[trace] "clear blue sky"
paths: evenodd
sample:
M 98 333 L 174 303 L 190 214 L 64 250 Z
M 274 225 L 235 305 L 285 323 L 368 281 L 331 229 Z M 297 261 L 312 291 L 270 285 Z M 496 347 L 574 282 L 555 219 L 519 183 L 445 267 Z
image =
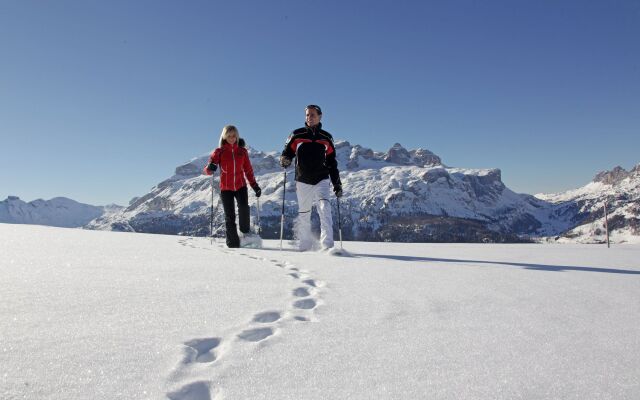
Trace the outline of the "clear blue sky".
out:
M 0 200 L 15 194 L 26 200 L 64 196 L 92 204 L 127 203 L 131 197 L 142 195 L 161 180 L 172 175 L 175 166 L 212 150 L 224 124 L 235 124 L 251 146 L 264 151 L 280 150 L 289 131 L 304 124 L 304 106 L 312 102 L 323 106 L 323 126 L 337 138 L 384 152 L 397 141 L 409 148 L 425 147 L 440 156 L 447 165 L 466 168 L 501 168 L 505 184 L 519 193 L 554 192 L 584 185 L 599 171 L 620 165 L 628 169 L 640 161 L 640 2 L 636 0 L 568 1 L 556 0 L 454 1 L 138 1 L 61 1 L 0 0 Z

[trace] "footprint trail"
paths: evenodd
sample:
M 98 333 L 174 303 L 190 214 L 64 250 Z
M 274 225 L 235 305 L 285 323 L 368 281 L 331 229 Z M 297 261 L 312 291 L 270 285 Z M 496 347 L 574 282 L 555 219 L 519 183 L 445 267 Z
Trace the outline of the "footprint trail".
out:
M 228 249 L 221 243 L 215 243 L 217 250 L 225 254 L 246 258 L 269 265 L 281 271 L 291 286 L 288 290 L 289 298 L 288 305 L 280 310 L 265 310 L 256 313 L 246 325 L 238 327 L 222 337 L 196 338 L 184 342 L 184 356 L 172 375 L 184 383 L 175 390 L 167 393 L 167 398 L 171 400 L 215 400 L 221 396 L 213 396 L 221 388 L 213 388 L 213 380 L 225 367 L 224 359 L 226 354 L 232 354 L 235 347 L 263 345 L 276 335 L 283 335 L 292 327 L 292 323 L 308 323 L 313 321 L 312 317 L 319 304 L 318 300 L 324 283 L 314 279 L 305 271 L 287 261 L 263 257 L 243 251 L 239 252 L 234 249 Z M 211 246 L 199 248 L 193 238 L 183 238 L 177 242 L 185 247 L 212 250 Z M 235 351 L 252 351 L 253 347 L 249 347 L 244 350 L 239 349 Z M 204 375 L 209 379 L 201 379 Z

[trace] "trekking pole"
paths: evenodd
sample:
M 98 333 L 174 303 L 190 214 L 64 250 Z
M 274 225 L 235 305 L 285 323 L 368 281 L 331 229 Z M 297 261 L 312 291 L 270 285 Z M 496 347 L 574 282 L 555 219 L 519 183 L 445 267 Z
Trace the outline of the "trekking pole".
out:
M 211 244 L 213 244 L 213 223 L 214 215 L 213 217 L 214 210 L 213 206 L 214 196 L 214 177 L 212 173 L 211 178 L 211 200 L 210 221 L 210 236 Z
M 260 202 L 259 198 L 260 197 L 256 198 L 257 204 L 257 225 L 258 223 L 257 231 L 258 235 L 261 235 L 260 215 Z
M 339 232 L 340 244 L 341 250 L 343 250 L 342 231 L 341 225 L 340 206 L 340 199 L 341 198 L 337 197 L 337 210 L 338 218 Z
M 282 250 L 282 246 L 284 229 L 284 219 L 285 207 L 286 187 L 286 177 L 287 173 L 285 168 L 284 172 L 283 193 L 282 208 L 281 215 L 281 219 L 280 240 L 280 250 Z

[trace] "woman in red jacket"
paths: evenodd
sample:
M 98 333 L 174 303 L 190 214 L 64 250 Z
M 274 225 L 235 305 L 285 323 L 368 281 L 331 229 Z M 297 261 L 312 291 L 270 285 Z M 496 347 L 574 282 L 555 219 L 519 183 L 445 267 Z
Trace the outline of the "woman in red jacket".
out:
M 226 236 L 226 243 L 229 248 L 241 247 L 235 220 L 236 218 L 234 200 L 237 202 L 240 232 L 247 235 L 250 230 L 250 211 L 248 203 L 248 193 L 245 176 L 255 193 L 256 197 L 260 197 L 262 191 L 255 180 L 251 163 L 245 145 L 244 140 L 240 138 L 237 128 L 232 125 L 228 125 L 223 128 L 220 139 L 220 146 L 213 151 L 209 159 L 209 163 L 203 171 L 208 175 L 212 175 L 220 165 L 220 180 L 221 198 L 225 214 Z

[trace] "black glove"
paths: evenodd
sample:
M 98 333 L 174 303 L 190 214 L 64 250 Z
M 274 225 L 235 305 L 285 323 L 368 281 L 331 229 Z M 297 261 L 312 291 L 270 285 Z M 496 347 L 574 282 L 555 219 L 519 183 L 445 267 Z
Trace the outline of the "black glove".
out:
M 286 168 L 290 166 L 292 161 L 289 157 L 282 155 L 280 158 L 280 165 L 284 168 Z
M 256 184 L 252 186 L 253 191 L 254 189 L 255 195 L 258 199 L 261 195 L 261 189 L 257 183 Z
M 209 163 L 209 166 L 208 164 L 207 169 L 213 173 L 214 172 L 217 170 L 217 165 L 214 163 Z
M 337 197 L 339 198 L 343 196 L 342 184 L 336 184 L 333 189 L 336 196 Z

